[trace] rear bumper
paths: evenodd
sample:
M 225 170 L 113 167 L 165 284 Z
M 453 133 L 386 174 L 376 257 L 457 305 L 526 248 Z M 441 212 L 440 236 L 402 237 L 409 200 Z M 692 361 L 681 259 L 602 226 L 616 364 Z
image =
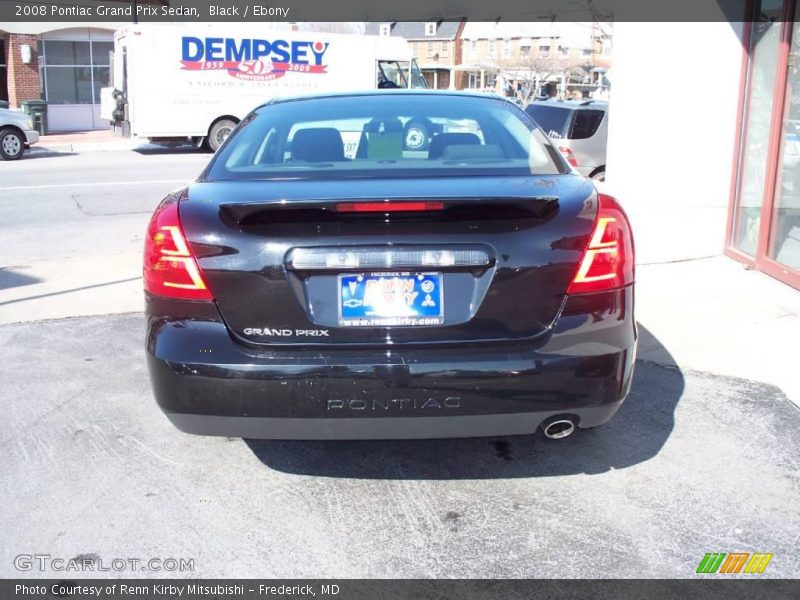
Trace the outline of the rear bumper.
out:
M 633 288 L 625 288 L 591 300 L 569 301 L 545 337 L 524 343 L 395 348 L 268 350 L 246 346 L 233 340 L 212 305 L 187 318 L 164 317 L 160 313 L 175 314 L 176 307 L 151 299 L 148 305 L 148 365 L 156 401 L 177 429 L 195 434 L 277 439 L 392 439 L 491 436 L 534 433 L 546 418 L 571 415 L 581 428 L 596 427 L 611 419 L 628 393 L 635 356 L 636 333 L 632 310 Z
M 262 439 L 311 440 L 418 439 L 523 435 L 535 433 L 544 420 L 561 413 L 538 412 L 426 417 L 383 417 L 361 418 L 283 418 L 214 416 L 167 412 L 166 415 L 175 427 L 186 433 Z M 621 406 L 622 401 L 599 406 L 576 409 L 569 413 L 578 417 L 581 427 L 586 428 L 599 426 L 607 422 Z

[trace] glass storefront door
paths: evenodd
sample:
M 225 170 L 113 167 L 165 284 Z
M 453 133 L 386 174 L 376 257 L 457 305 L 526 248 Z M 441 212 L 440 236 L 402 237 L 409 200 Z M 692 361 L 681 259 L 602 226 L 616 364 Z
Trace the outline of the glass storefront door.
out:
M 760 20 L 751 24 L 749 51 L 750 60 L 746 82 L 745 110 L 742 127 L 742 139 L 739 162 L 739 179 L 735 201 L 732 237 L 732 245 L 741 252 L 752 257 L 756 256 L 762 204 L 764 197 L 769 157 L 769 144 L 777 61 L 779 53 L 783 11 L 783 0 L 764 0 L 758 13 Z
M 753 4 L 753 20 L 749 25 L 740 137 L 726 253 L 800 289 L 800 23 L 792 23 L 800 14 L 800 0 L 756 0 Z
M 788 61 L 785 100 L 783 109 L 777 178 L 772 209 L 767 256 L 781 265 L 800 272 L 800 23 L 794 23 L 793 32 Z M 796 7 L 795 15 L 799 14 Z

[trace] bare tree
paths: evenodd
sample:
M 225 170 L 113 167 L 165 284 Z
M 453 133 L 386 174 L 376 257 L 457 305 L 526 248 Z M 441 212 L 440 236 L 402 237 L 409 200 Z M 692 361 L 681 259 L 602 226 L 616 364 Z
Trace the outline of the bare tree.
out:
M 497 68 L 498 73 L 517 84 L 513 95 L 526 104 L 538 95 L 543 84 L 559 71 L 552 57 L 536 57 L 530 56 L 520 56 L 514 59 L 503 60 L 498 63 Z

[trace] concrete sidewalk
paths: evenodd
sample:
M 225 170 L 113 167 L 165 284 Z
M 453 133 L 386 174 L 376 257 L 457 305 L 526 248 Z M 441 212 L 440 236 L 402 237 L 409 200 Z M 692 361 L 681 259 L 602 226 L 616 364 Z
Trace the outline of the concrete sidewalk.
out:
M 800 407 L 800 377 L 797 373 L 800 335 L 800 292 L 760 272 L 745 269 L 742 265 L 724 256 L 637 266 L 636 320 L 648 330 L 640 338 L 638 357 L 661 364 L 770 383 L 778 387 L 796 404 Z
M 161 146 L 150 144 L 147 139 L 135 138 L 124 138 L 115 134 L 109 129 L 67 132 L 56 132 L 41 136 L 39 142 L 31 147 L 31 152 L 70 153 L 109 151 L 161 148 Z

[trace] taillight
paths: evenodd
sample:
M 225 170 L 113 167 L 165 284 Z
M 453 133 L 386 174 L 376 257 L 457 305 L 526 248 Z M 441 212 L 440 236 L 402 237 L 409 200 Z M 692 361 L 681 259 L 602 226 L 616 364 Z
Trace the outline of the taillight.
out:
M 598 199 L 599 206 L 596 221 L 589 241 L 576 273 L 567 291 L 568 294 L 575 294 L 604 291 L 622 287 L 634 282 L 634 253 L 633 240 L 629 222 L 623 210 L 614 198 L 600 193 Z
M 171 201 L 160 206 L 151 219 L 145 241 L 143 279 L 145 290 L 151 294 L 179 299 L 194 300 L 214 300 L 204 280 L 182 230 L 180 222 L 177 202 Z
M 369 202 L 356 202 L 338 203 L 335 208 L 337 212 L 360 213 L 368 213 L 415 212 L 440 211 L 444 209 L 444 203 L 440 201 L 373 201 Z
M 579 166 L 577 160 L 573 152 L 570 148 L 564 146 L 560 146 L 559 150 L 566 159 L 571 166 L 575 167 Z

